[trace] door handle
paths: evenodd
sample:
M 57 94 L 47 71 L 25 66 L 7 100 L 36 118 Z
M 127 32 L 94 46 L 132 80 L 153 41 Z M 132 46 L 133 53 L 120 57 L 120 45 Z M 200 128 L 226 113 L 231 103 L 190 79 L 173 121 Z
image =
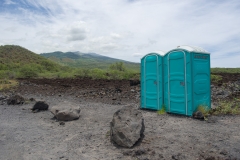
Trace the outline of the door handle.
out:
M 157 81 L 155 79 L 154 84 L 157 85 Z
M 185 86 L 185 82 L 180 82 L 180 85 Z

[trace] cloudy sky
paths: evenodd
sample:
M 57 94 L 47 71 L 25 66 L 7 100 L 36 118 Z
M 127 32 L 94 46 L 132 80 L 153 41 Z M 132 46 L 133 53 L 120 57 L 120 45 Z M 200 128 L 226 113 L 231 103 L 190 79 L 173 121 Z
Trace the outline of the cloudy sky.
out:
M 201 47 L 211 53 L 211 67 L 240 67 L 240 0 L 138 0 L 35 0 L 0 0 L 0 45 L 12 44 L 22 46 L 36 53 L 40 53 L 58 51 L 69 51 L 92 52 L 107 56 L 135 62 L 140 62 L 141 57 L 148 53 L 161 50 L 168 51 L 175 48 L 180 45 L 189 45 Z

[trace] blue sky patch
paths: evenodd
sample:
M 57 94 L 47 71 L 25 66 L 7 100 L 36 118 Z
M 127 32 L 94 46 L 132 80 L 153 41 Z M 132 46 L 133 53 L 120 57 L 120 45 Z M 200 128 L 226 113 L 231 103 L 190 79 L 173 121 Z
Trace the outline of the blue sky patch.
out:
M 10 0 L 0 1 L 0 13 L 17 14 L 15 15 L 24 14 L 24 12 L 28 12 L 30 13 L 42 15 L 49 16 L 51 12 L 51 11 L 46 8 L 43 7 L 39 5 L 37 7 L 33 5 L 27 1 L 14 0 L 8 1 Z

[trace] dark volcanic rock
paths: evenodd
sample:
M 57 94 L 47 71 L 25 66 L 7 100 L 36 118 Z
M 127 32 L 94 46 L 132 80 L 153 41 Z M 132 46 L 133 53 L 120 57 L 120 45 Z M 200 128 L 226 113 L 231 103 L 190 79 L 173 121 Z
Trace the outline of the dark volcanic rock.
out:
M 26 101 L 25 100 L 22 96 L 18 95 L 15 95 L 11 97 L 7 100 L 7 104 L 10 105 L 17 105 L 22 104 Z
M 140 80 L 129 80 L 130 84 L 130 86 L 135 86 L 139 84 L 140 84 Z
M 194 113 L 193 114 L 193 118 L 198 119 L 202 119 L 203 120 L 204 119 L 204 115 L 201 113 L 203 112 L 197 111 Z
M 130 148 L 131 147 L 140 139 L 143 134 L 145 128 L 144 125 L 144 120 L 141 112 L 136 109 L 135 107 L 131 106 L 125 106 L 121 109 L 120 109 L 114 113 L 110 128 L 111 134 L 111 140 L 115 142 L 117 145 Z
M 228 97 L 240 95 L 240 82 L 238 81 L 234 81 L 236 82 L 228 82 L 223 85 L 219 86 L 213 85 L 211 85 L 211 96 L 212 100 L 219 100 L 224 98 L 228 98 Z
M 37 101 L 33 98 L 28 99 L 31 101 Z
M 40 111 L 41 110 L 48 110 L 49 106 L 46 102 L 42 101 L 37 101 L 34 106 L 33 106 L 31 110 L 35 111 L 36 110 Z
M 0 93 L 0 105 L 1 105 L 5 104 L 8 98 L 7 96 L 3 95 Z

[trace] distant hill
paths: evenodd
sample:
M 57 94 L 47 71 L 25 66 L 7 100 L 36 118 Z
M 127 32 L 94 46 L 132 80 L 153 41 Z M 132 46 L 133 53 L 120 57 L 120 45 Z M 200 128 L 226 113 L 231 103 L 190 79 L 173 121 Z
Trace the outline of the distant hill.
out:
M 45 53 L 39 54 L 42 56 L 49 59 L 62 65 L 79 68 L 86 68 L 90 69 L 95 68 L 106 69 L 112 64 L 118 62 L 123 62 L 124 64 L 128 69 L 140 71 L 140 65 L 139 63 L 135 63 L 122 60 L 109 57 L 100 55 L 95 53 L 91 53 L 73 52 L 67 52 L 55 51 L 57 52 Z
M 39 55 L 20 46 L 12 45 L 3 45 L 5 46 L 0 46 L 0 78 L 4 76 L 2 75 L 5 74 L 9 72 L 16 74 L 23 74 L 21 73 L 27 74 L 31 72 L 32 73 L 36 73 L 35 75 L 39 73 L 48 72 L 54 72 L 58 71 L 62 69 L 62 66 L 43 57 Z M 21 75 L 18 76 L 21 77 Z

